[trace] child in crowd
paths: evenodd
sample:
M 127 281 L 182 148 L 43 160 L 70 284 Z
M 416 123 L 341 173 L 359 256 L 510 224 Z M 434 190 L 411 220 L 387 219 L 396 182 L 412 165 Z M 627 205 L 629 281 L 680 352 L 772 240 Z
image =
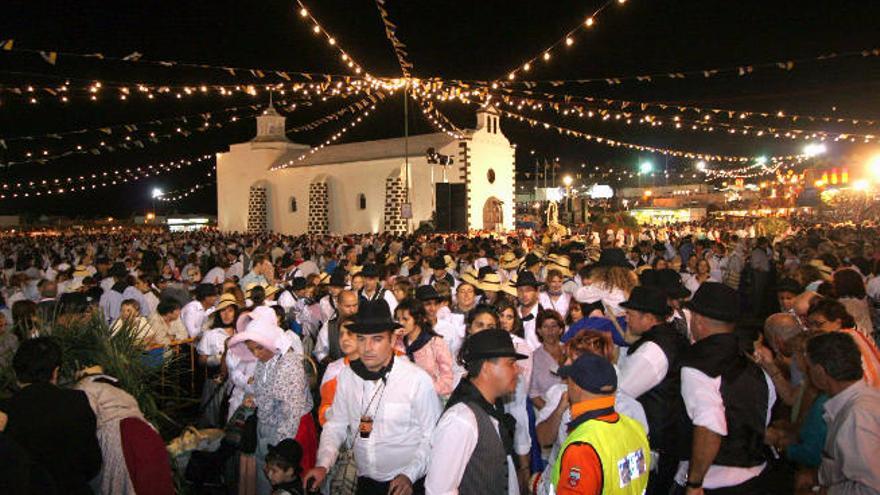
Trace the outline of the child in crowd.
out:
M 269 445 L 267 454 L 265 458 L 264 474 L 272 486 L 272 495 L 304 495 L 303 483 L 300 478 L 301 470 L 300 464 L 303 454 L 302 448 L 294 439 L 286 439 L 273 446 Z

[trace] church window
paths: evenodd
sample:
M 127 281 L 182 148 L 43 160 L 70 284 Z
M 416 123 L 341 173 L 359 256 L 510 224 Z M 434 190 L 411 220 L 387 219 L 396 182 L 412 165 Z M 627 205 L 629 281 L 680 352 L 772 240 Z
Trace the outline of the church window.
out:
M 365 210 L 367 206 L 366 205 L 366 197 L 364 193 L 359 193 L 358 198 L 358 206 L 360 210 Z
M 290 212 L 293 213 L 297 211 L 297 202 L 295 197 L 291 197 L 290 200 Z
M 494 183 L 496 178 L 494 170 L 490 168 L 487 173 L 487 178 L 489 183 L 492 184 Z

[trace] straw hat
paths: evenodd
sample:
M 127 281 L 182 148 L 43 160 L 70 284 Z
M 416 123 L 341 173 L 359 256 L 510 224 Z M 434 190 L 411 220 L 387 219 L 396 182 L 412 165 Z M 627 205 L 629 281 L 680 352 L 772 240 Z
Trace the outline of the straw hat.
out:
M 552 254 L 548 258 L 548 263 L 546 267 L 548 271 L 553 270 L 557 270 L 561 272 L 564 277 L 571 277 L 572 273 L 570 267 L 571 262 L 567 256 L 563 256 Z
M 497 273 L 488 273 L 478 282 L 477 287 L 484 291 L 493 292 L 497 292 L 502 290 L 502 285 L 500 277 Z
M 522 260 L 516 257 L 515 253 L 509 251 L 504 253 L 499 260 L 499 263 L 502 269 L 509 270 L 516 269 L 520 264 Z
M 215 311 L 221 311 L 229 306 L 233 306 L 238 307 L 238 303 L 234 295 L 230 293 L 222 294 L 217 304 Z
M 475 286 L 479 286 L 478 273 L 473 267 L 470 267 L 462 273 L 459 278 L 460 278 L 461 282 L 469 284 Z
M 505 282 L 501 286 L 501 291 L 510 295 L 517 297 L 518 295 L 516 287 L 516 283 L 518 278 L 516 274 L 514 274 Z

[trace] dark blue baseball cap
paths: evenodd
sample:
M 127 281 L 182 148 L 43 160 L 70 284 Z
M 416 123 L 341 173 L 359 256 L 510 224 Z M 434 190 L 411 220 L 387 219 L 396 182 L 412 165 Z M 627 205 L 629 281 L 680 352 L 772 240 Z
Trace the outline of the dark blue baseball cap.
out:
M 583 390 L 596 394 L 613 394 L 617 388 L 617 376 L 613 365 L 606 359 L 594 353 L 587 352 L 578 357 L 572 364 L 560 367 L 556 373 L 560 378 L 569 378 Z

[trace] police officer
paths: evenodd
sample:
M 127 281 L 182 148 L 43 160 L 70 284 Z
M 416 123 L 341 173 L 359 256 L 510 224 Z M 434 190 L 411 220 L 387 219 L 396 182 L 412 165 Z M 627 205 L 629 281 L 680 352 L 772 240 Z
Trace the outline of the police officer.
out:
M 651 454 L 646 432 L 635 420 L 615 412 L 615 393 L 617 389 L 617 377 L 613 365 L 603 357 L 590 353 L 585 353 L 578 357 L 572 364 L 558 368 L 558 375 L 566 380 L 571 408 L 572 419 L 568 427 L 569 433 L 555 462 L 550 481 L 557 495 L 640 495 L 644 493 L 648 483 Z

